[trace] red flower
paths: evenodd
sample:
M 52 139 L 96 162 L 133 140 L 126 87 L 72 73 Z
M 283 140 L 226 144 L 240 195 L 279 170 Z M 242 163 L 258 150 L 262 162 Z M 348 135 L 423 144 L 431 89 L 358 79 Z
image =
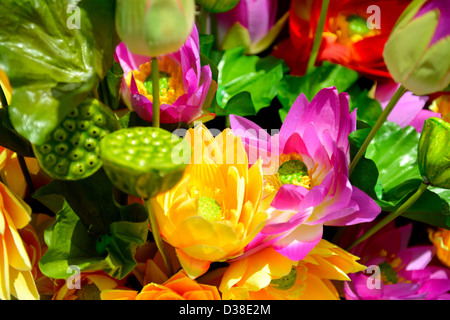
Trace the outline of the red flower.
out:
M 317 66 L 324 60 L 350 68 L 368 77 L 375 79 L 392 79 L 385 65 L 382 54 L 384 46 L 395 23 L 410 1 L 402 0 L 330 0 L 321 46 L 316 62 Z M 275 49 L 273 54 L 278 57 L 284 59 L 291 69 L 291 75 L 304 75 L 308 61 L 321 9 L 321 1 L 299 0 L 292 0 L 290 10 L 289 30 L 290 38 L 280 43 Z M 377 24 L 376 26 L 369 28 L 367 22 Z

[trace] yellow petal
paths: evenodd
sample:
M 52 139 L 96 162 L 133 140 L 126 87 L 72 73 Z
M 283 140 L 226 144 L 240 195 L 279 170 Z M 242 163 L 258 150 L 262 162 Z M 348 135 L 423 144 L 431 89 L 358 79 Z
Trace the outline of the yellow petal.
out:
M 19 271 L 11 268 L 10 278 L 11 284 L 11 294 L 20 300 L 39 300 L 39 294 L 35 282 L 31 273 L 31 271 Z
M 137 295 L 137 291 L 131 290 L 105 290 L 100 293 L 100 296 L 101 300 L 135 300 Z
M 9 263 L 10 266 L 18 270 L 25 271 L 31 270 L 32 266 L 25 247 L 21 238 L 17 230 L 13 226 L 12 222 L 7 214 L 6 221 L 8 225 L 5 231 L 4 239 L 6 246 L 6 253 L 8 257 Z
M 198 277 L 203 274 L 209 269 L 210 263 L 209 261 L 204 261 L 192 258 L 186 254 L 181 250 L 176 249 L 176 252 L 182 267 L 185 271 L 188 276 L 193 279 Z
M 3 197 L 3 205 L 4 209 L 10 216 L 12 222 L 15 228 L 20 229 L 24 227 L 28 224 L 31 219 L 30 214 L 31 216 L 31 209 L 28 204 L 27 204 L 21 199 L 16 196 L 2 183 L 0 183 L 0 192 Z
M 9 300 L 10 298 L 10 283 L 9 276 L 10 278 L 9 271 L 9 263 L 7 254 L 6 249 L 6 244 L 2 235 L 0 235 L 0 259 L 1 257 L 0 266 L 0 298 L 3 300 Z

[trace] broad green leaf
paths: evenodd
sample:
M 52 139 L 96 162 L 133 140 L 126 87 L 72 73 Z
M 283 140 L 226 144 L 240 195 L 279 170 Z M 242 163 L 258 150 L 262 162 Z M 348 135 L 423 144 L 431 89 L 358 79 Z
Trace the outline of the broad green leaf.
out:
M 276 95 L 279 83 L 283 76 L 283 67 L 282 63 L 259 63 L 261 59 L 257 56 L 248 56 L 244 55 L 244 48 L 240 47 L 225 51 L 218 65 L 219 74 L 216 98 L 217 107 L 223 109 L 228 114 L 232 114 L 227 105 L 234 96 L 246 92 L 250 95 L 252 106 L 242 106 L 242 112 L 239 110 L 234 110 L 233 114 L 242 115 L 254 115 L 263 108 L 269 106 Z M 252 108 L 256 111 L 254 114 L 247 114 Z
M 320 90 L 327 87 L 335 86 L 339 92 L 344 92 L 356 82 L 358 78 L 358 73 L 352 70 L 339 65 L 335 65 L 325 61 L 322 66 L 316 68 L 310 73 L 304 76 L 298 76 L 286 75 L 281 82 L 277 92 L 277 96 L 283 107 L 280 111 L 280 115 L 283 121 L 289 110 L 299 95 L 303 93 L 310 102 Z
M 382 108 L 380 102 L 373 98 L 369 97 L 367 88 L 364 90 L 360 89 L 358 85 L 354 85 L 346 91 L 349 95 L 350 112 L 357 108 L 357 120 L 367 123 L 369 126 L 373 126 L 382 112 Z
M 40 1 L 28 0 L 19 1 L 5 0 L 0 2 L 0 20 L 2 24 L 0 31 L 0 67 L 8 75 L 13 91 L 10 107 L 10 118 L 15 129 L 32 143 L 39 144 L 44 141 L 48 133 L 56 127 L 61 119 L 88 96 L 106 74 L 112 64 L 114 51 L 117 40 L 114 24 L 114 15 L 115 1 L 107 0 L 86 0 L 80 1 L 64 0 L 58 1 L 44 0 Z

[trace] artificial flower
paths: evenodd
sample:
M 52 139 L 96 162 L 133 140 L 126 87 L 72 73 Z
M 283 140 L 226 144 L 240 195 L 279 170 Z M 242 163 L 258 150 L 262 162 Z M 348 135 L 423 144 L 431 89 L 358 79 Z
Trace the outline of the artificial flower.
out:
M 294 261 L 302 260 L 307 254 L 322 238 L 323 225 L 342 226 L 372 221 L 381 211 L 380 207 L 367 195 L 349 182 L 348 167 L 350 158 L 348 136 L 356 127 L 356 112 L 349 113 L 348 97 L 347 93 L 339 93 L 334 87 L 323 89 L 309 102 L 303 94 L 299 96 L 291 108 L 278 134 L 271 136 L 255 124 L 244 118 L 230 115 L 231 126 L 236 135 L 243 137 L 249 157 L 253 159 L 262 156 L 269 155 L 264 178 L 263 206 L 271 214 L 263 229 L 258 235 L 246 248 L 247 254 L 271 245 L 279 252 Z
M 152 202 L 162 237 L 175 248 L 181 265 L 189 276 L 197 277 L 205 273 L 213 261 L 226 261 L 243 253 L 244 248 L 262 228 L 267 218 L 267 214 L 260 210 L 263 178 L 260 161 L 249 168 L 245 151 L 241 139 L 233 134 L 228 128 L 215 137 L 201 124 L 192 129 L 188 130 L 184 139 L 189 142 L 192 147 L 192 156 L 191 161 L 187 166 L 184 177 L 181 182 L 169 191 L 153 198 Z
M 35 300 L 39 299 L 39 294 L 36 288 L 33 276 L 33 265 L 28 254 L 27 249 L 23 242 L 18 230 L 24 228 L 30 221 L 31 208 L 21 199 L 15 195 L 2 183 L 0 183 L 0 255 L 1 259 L 0 268 L 0 299 L 8 300 L 13 296 L 20 300 Z
M 366 268 L 357 262 L 358 258 L 329 242 L 322 239 L 302 261 L 293 261 L 275 251 L 272 247 L 268 247 L 244 258 L 233 261 L 225 271 L 219 289 L 223 295 L 222 299 L 244 299 L 259 300 L 263 299 L 300 300 L 339 300 L 339 293 L 330 280 L 348 281 L 350 279 L 347 274 L 361 271 Z
M 431 229 L 431 227 L 428 231 L 430 241 L 431 241 L 434 246 L 436 250 L 436 255 L 440 262 L 447 267 L 450 268 L 450 230 L 441 228 Z
M 162 284 L 150 283 L 144 286 L 140 292 L 129 290 L 106 290 L 102 291 L 101 296 L 102 300 L 220 300 L 221 298 L 219 293 L 216 287 L 199 283 L 187 276 L 183 269 Z
M 228 49 L 239 46 L 245 46 L 247 54 L 256 54 L 261 52 L 268 48 L 279 34 L 288 17 L 288 13 L 284 14 L 277 22 L 276 19 L 278 5 L 278 1 L 274 0 L 240 0 L 238 4 L 232 9 L 226 12 L 216 14 L 217 28 L 217 41 L 221 49 Z
M 390 73 L 395 81 L 402 84 L 405 88 L 419 95 L 425 95 L 444 90 L 450 85 L 450 61 L 447 56 L 450 49 L 450 27 L 448 23 L 450 16 L 450 10 L 447 0 L 421 0 L 412 2 L 399 18 L 385 46 L 383 56 Z
M 383 48 L 395 23 L 409 2 L 405 0 L 383 0 L 374 2 L 369 0 L 360 1 L 352 0 L 331 0 L 329 5 L 323 33 L 321 46 L 316 63 L 326 60 L 353 69 L 365 76 L 376 79 L 391 79 L 383 59 Z M 304 75 L 311 50 L 319 18 L 322 1 L 293 0 L 291 3 L 289 23 L 289 39 L 283 41 L 275 50 L 274 55 L 284 59 L 291 69 L 291 74 L 298 75 Z M 377 22 L 377 16 L 371 17 L 375 13 L 367 9 L 372 5 L 376 5 L 380 15 Z M 374 24 L 369 28 L 369 22 Z
M 198 31 L 194 25 L 192 32 L 182 47 L 174 53 L 158 56 L 160 77 L 160 123 L 171 124 L 183 122 L 189 124 L 199 119 L 204 122 L 216 116 L 205 110 L 211 102 L 216 89 L 216 84 L 212 79 L 211 69 L 209 65 L 201 66 L 200 62 L 199 43 Z M 115 53 L 116 59 L 120 64 L 124 73 L 121 89 L 122 96 L 127 106 L 133 110 L 144 120 L 152 121 L 152 104 L 151 57 L 133 54 L 123 42 L 117 46 Z
M 156 56 L 178 51 L 188 37 L 192 29 L 195 16 L 195 0 L 118 0 L 116 4 L 116 13 L 115 17 L 116 27 L 119 36 L 133 53 L 141 55 Z
M 430 117 L 442 117 L 439 113 L 424 108 L 429 98 L 426 96 L 418 96 L 409 91 L 406 91 L 399 100 L 388 116 L 387 120 L 396 123 L 403 128 L 407 126 L 413 126 L 417 132 L 421 132 L 424 124 L 424 121 Z M 380 102 L 382 108 L 385 109 L 395 92 L 399 88 L 399 84 L 392 82 L 386 82 L 384 83 L 377 83 L 375 91 L 374 98 Z
M 117 288 L 117 290 L 124 288 L 125 279 L 121 280 L 114 279 L 102 271 L 97 271 L 95 272 L 91 272 L 81 273 L 77 276 L 73 276 L 73 279 L 69 278 L 68 280 L 58 279 L 55 282 L 55 293 L 51 300 L 100 300 L 100 293 L 104 290 L 111 290 Z
M 360 257 L 362 263 L 368 267 L 369 272 L 350 274 L 351 281 L 344 284 L 344 291 L 346 299 L 353 300 L 394 300 L 427 299 L 450 299 L 450 269 L 429 265 L 435 253 L 433 246 L 409 246 L 412 230 L 412 223 L 396 228 L 394 223 L 390 223 L 370 238 L 353 248 L 350 252 Z M 347 229 L 348 234 L 342 238 L 343 243 L 347 236 L 354 239 L 361 235 L 368 225 L 361 226 L 355 226 L 358 230 Z

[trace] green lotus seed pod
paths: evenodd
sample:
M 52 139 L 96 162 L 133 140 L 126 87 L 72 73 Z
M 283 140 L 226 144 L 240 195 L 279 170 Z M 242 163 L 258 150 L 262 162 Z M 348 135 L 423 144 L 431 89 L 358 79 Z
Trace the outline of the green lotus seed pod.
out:
M 449 189 L 450 185 L 450 124 L 439 118 L 431 117 L 426 120 L 420 137 L 418 149 L 418 158 L 419 170 L 425 182 L 437 187 Z
M 302 161 L 298 160 L 290 160 L 285 162 L 279 167 L 278 172 L 280 180 L 283 184 L 300 184 L 303 176 L 308 176 L 308 170 L 306 165 Z
M 44 144 L 40 145 L 34 145 L 33 148 L 35 155 L 41 168 L 54 179 L 65 180 L 76 180 L 85 178 L 94 173 L 101 167 L 102 163 L 98 158 L 96 150 L 101 137 L 110 132 L 118 129 L 118 121 L 112 112 L 105 106 L 95 99 L 88 99 L 68 114 L 61 122 L 48 136 Z M 99 119 L 101 119 L 99 127 Z
M 174 187 L 182 177 L 187 164 L 190 160 L 190 147 L 188 143 L 162 128 L 146 127 L 133 127 L 116 131 L 105 136 L 100 142 L 98 154 L 103 163 L 103 168 L 110 179 L 117 188 L 129 194 L 145 199 L 149 199 Z

